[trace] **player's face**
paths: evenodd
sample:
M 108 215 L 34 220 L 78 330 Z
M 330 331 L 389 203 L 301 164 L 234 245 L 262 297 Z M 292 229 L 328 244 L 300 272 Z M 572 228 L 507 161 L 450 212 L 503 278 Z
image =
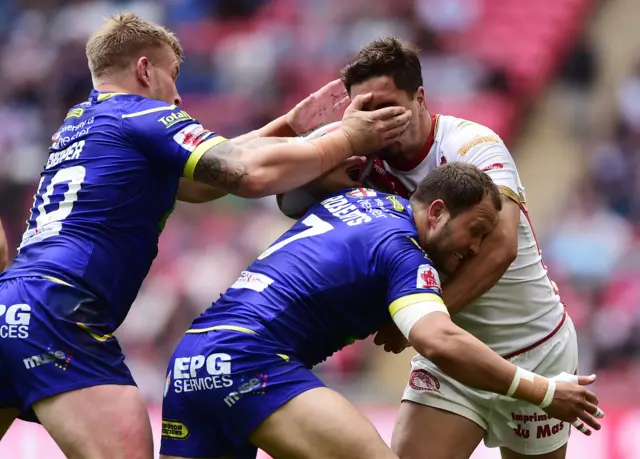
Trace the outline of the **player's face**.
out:
M 463 261 L 468 257 L 474 256 L 478 253 L 483 238 L 493 230 L 499 218 L 499 214 L 488 195 L 478 205 L 451 218 L 449 211 L 441 200 L 434 201 L 428 208 L 428 219 L 429 231 L 424 248 L 438 270 L 447 275 L 453 274 Z
M 153 60 L 150 69 L 151 77 L 149 80 L 151 93 L 153 99 L 165 101 L 170 104 L 180 105 L 181 101 L 176 85 L 176 83 L 179 73 L 179 60 L 171 48 L 167 44 L 153 54 Z
M 427 113 L 425 103 L 423 87 L 418 88 L 415 94 L 410 95 L 405 91 L 397 87 L 392 77 L 388 76 L 375 77 L 351 87 L 351 98 L 361 94 L 373 93 L 373 99 L 364 109 L 373 110 L 391 106 L 401 106 L 412 111 L 412 118 L 408 127 L 396 142 L 384 149 L 379 155 L 383 159 L 403 154 L 407 150 L 411 151 L 421 147 L 425 137 L 421 132 L 422 127 L 421 118 Z

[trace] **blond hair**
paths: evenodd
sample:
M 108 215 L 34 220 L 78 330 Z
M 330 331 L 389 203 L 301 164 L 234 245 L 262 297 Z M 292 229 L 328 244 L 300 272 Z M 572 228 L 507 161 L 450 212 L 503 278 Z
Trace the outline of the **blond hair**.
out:
M 90 37 L 86 46 L 86 53 L 90 69 L 94 82 L 98 81 L 105 75 L 112 71 L 124 69 L 134 59 L 144 54 L 149 48 L 160 47 L 165 44 L 170 46 L 180 61 L 185 57 L 183 50 L 176 36 L 168 29 L 145 20 L 130 12 L 123 12 L 110 17 L 103 26 Z

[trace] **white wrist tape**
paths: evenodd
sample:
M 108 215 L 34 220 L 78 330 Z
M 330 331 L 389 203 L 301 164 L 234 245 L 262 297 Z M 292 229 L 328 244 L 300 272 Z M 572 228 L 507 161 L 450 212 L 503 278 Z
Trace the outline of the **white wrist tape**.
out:
M 519 386 L 522 379 L 526 380 L 533 384 L 535 377 L 543 378 L 543 377 L 521 368 L 518 366 L 513 380 L 506 394 L 507 397 L 513 397 Z M 543 409 L 549 406 L 552 402 L 555 394 L 556 386 L 556 381 L 546 378 L 548 382 L 547 390 L 543 399 L 539 406 L 539 407 Z
M 403 335 L 408 339 L 412 327 L 423 317 L 433 312 L 443 312 L 449 315 L 449 313 L 446 307 L 443 303 L 434 301 L 423 301 L 405 307 L 396 312 L 393 316 L 393 319 L 396 325 Z

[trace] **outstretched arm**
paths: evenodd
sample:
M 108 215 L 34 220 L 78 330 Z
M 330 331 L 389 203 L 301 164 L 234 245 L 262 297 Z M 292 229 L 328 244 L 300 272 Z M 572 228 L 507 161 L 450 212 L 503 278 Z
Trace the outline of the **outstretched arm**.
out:
M 333 168 L 349 157 L 358 154 L 366 154 L 392 142 L 403 132 L 412 114 L 401 107 L 388 107 L 372 112 L 363 111 L 363 107 L 371 97 L 369 93 L 356 98 L 345 114 L 341 128 L 323 137 L 306 142 L 295 139 L 265 138 L 253 140 L 260 143 L 255 148 L 226 140 L 218 136 L 200 143 L 189 158 L 184 169 L 184 176 L 239 196 L 255 198 L 289 191 L 307 183 Z
M 571 423 L 589 436 L 590 432 L 583 423 L 599 431 L 600 425 L 596 419 L 602 417 L 603 413 L 597 408 L 598 401 L 596 395 L 581 386 L 590 384 L 595 381 L 595 376 L 587 377 L 578 377 L 572 382 L 557 378 L 546 378 L 518 367 L 498 355 L 476 338 L 451 322 L 447 309 L 441 301 L 424 301 L 411 304 L 396 311 L 393 317 L 400 330 L 405 334 L 413 347 L 422 355 L 438 366 L 442 371 L 461 383 L 473 388 L 492 392 L 516 399 L 528 402 L 540 407 L 552 417 Z

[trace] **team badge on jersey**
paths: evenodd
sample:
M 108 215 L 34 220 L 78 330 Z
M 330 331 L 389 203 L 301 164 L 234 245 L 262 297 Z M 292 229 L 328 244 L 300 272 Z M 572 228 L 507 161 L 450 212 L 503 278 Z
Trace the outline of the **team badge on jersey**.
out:
M 438 274 L 435 268 L 431 265 L 425 264 L 418 267 L 417 275 L 416 288 L 431 289 L 441 292 L 440 282 Z
M 173 136 L 174 141 L 190 152 L 194 151 L 198 144 L 200 144 L 211 132 L 203 128 L 203 126 L 199 124 L 192 124 L 187 126 Z
M 357 188 L 352 191 L 347 193 L 347 196 L 352 198 L 356 198 L 373 197 L 377 196 L 376 192 L 374 190 L 367 188 Z

